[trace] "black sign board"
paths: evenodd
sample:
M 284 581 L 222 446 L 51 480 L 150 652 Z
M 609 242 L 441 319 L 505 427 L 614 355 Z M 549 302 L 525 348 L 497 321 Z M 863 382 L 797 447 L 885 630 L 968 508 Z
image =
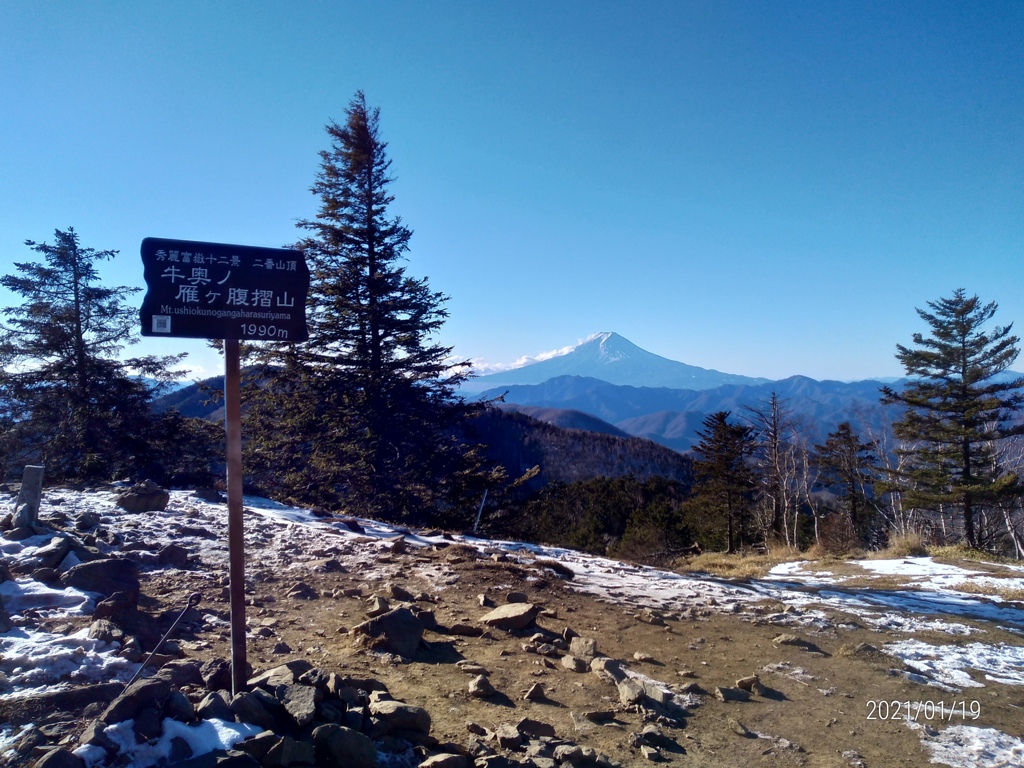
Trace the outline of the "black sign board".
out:
M 147 289 L 140 312 L 143 336 L 273 341 L 307 341 L 308 335 L 305 318 L 305 307 L 309 284 L 309 271 L 301 251 L 147 237 L 142 243 L 141 252 Z

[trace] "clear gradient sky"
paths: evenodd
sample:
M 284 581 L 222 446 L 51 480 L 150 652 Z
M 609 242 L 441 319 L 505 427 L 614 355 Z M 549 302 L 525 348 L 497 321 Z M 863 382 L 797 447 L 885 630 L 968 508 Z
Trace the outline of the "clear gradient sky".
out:
M 754 376 L 852 379 L 901 374 L 893 349 L 923 327 L 914 310 L 960 286 L 1000 305 L 997 319 L 1024 329 L 1024 2 L 550 2 L 53 2 L 6 0 L 0 4 L 0 258 L 4 274 L 31 255 L 23 240 L 52 240 L 54 228 L 76 227 L 84 245 L 122 252 L 102 273 L 110 283 L 143 285 L 139 243 L 148 236 L 274 246 L 295 242 L 294 222 L 316 212 L 311 186 L 330 119 L 343 120 L 345 106 L 358 88 L 378 107 L 396 178 L 394 211 L 415 231 L 407 268 L 450 296 L 450 317 L 440 338 L 461 356 L 498 364 L 564 346 L 598 331 L 616 331 L 648 350 L 690 364 Z M 201 342 L 160 339 L 136 350 L 190 353 L 197 374 L 220 374 L 220 362 Z

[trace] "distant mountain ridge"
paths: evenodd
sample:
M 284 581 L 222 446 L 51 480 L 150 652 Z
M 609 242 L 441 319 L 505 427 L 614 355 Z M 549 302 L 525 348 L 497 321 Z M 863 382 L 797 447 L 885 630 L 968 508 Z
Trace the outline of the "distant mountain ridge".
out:
M 885 420 L 885 412 L 879 401 L 879 381 L 852 382 L 820 381 L 801 376 L 754 385 L 728 385 L 702 391 L 616 385 L 594 378 L 564 375 L 540 384 L 500 387 L 480 393 L 483 399 L 504 395 L 507 403 L 534 409 L 541 419 L 557 422 L 556 412 L 563 410 L 581 411 L 594 416 L 633 436 L 647 438 L 679 451 L 689 450 L 699 440 L 696 433 L 706 415 L 719 411 L 730 411 L 739 418 L 750 408 L 758 408 L 768 401 L 774 391 L 804 424 L 804 430 L 812 440 L 821 441 L 843 421 L 849 421 L 858 432 L 878 431 Z
M 767 383 L 769 379 L 750 377 L 697 367 L 663 357 L 646 351 L 615 332 L 598 333 L 578 344 L 566 353 L 518 368 L 477 377 L 465 383 L 461 388 L 465 394 L 477 393 L 503 386 L 539 384 L 556 377 L 575 376 L 599 379 L 610 384 L 696 390 L 710 389 L 725 385 L 753 385 Z

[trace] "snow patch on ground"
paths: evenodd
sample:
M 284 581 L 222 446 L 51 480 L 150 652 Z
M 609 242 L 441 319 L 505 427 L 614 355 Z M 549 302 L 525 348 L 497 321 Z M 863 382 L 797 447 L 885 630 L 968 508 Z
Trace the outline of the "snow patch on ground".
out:
M 921 732 L 922 743 L 931 755 L 930 763 L 947 765 L 953 768 L 1018 768 L 1024 764 L 1024 741 L 992 728 L 983 728 L 961 724 L 949 726 L 938 732 L 932 731 L 917 723 L 908 722 L 908 726 Z
M 119 643 L 107 643 L 89 638 L 87 628 L 68 635 L 60 635 L 23 628 L 16 628 L 0 636 L 0 699 L 17 698 L 54 690 L 71 685 L 95 682 L 128 681 L 139 666 L 117 656 Z
M 936 646 L 916 640 L 904 640 L 885 645 L 883 649 L 888 653 L 901 659 L 910 667 L 929 679 L 955 689 L 986 687 L 983 683 L 977 681 L 965 670 L 975 670 L 981 673 L 986 680 L 1007 685 L 1024 685 L 1024 647 L 1007 645 L 1003 643 L 996 645 L 977 643 L 961 646 L 955 645 Z
M 261 732 L 262 728 L 251 724 L 228 722 L 217 719 L 204 720 L 195 725 L 188 725 L 169 718 L 164 720 L 161 737 L 154 743 L 136 744 L 132 719 L 106 727 L 104 734 L 120 746 L 119 755 L 125 757 L 133 768 L 146 768 L 167 762 L 171 755 L 171 743 L 176 737 L 184 740 L 190 748 L 193 756 L 199 756 L 217 749 L 230 749 L 237 743 Z M 91 768 L 106 759 L 106 752 L 100 747 L 85 746 L 74 751 L 86 764 L 87 768 Z

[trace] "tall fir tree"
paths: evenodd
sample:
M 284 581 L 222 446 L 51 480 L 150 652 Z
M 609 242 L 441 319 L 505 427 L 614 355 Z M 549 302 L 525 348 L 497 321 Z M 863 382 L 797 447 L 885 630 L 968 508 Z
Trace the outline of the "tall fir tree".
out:
M 985 328 L 998 309 L 995 301 L 984 305 L 977 296 L 969 296 L 959 288 L 950 297 L 927 303 L 931 311 L 916 310 L 930 328 L 930 335 L 913 334 L 913 347 L 898 345 L 896 356 L 910 378 L 899 393 L 888 386 L 882 389 L 882 402 L 904 407 L 903 416 L 893 424 L 894 433 L 912 446 L 904 451 L 911 463 L 906 478 L 911 483 L 905 502 L 917 508 L 933 510 L 951 506 L 961 511 L 965 541 L 974 548 L 978 543 L 976 518 L 979 508 L 1024 493 L 1016 475 L 999 467 L 995 454 L 996 442 L 1024 432 L 1024 426 L 1019 421 L 1019 410 L 1024 401 L 1024 378 L 1007 379 L 999 376 L 1017 359 L 1019 338 L 1011 333 L 1012 325 Z
M 315 218 L 297 223 L 308 235 L 295 246 L 304 252 L 312 275 L 307 307 L 309 340 L 301 345 L 266 345 L 249 394 L 247 461 L 263 488 L 309 503 L 342 505 L 354 513 L 410 520 L 436 516 L 484 487 L 476 457 L 461 438 L 468 408 L 455 392 L 465 366 L 451 361 L 451 349 L 432 341 L 447 316 L 445 295 L 431 290 L 426 280 L 409 276 L 402 264 L 413 233 L 388 211 L 392 202 L 390 164 L 379 130 L 379 110 L 369 108 L 361 91 L 348 104 L 345 122 L 326 125 L 331 147 L 321 152 L 321 166 L 311 190 L 321 201 Z
M 697 457 L 694 463 L 694 481 L 692 504 L 724 526 L 726 551 L 732 553 L 749 540 L 751 525 L 751 509 L 756 483 L 756 476 L 750 460 L 756 448 L 754 429 L 746 425 L 729 422 L 730 412 L 721 410 L 706 417 L 697 433 L 700 440 L 694 451 Z
M 871 503 L 874 482 L 878 475 L 878 463 L 875 444 L 862 442 L 849 422 L 843 422 L 832 432 L 828 434 L 824 444 L 816 446 L 817 460 L 821 473 L 819 482 L 836 492 L 840 503 L 852 529 L 862 543 L 866 543 L 873 523 L 877 516 Z
M 7 462 L 32 461 L 44 463 L 48 479 L 107 480 L 119 475 L 144 473 L 163 449 L 156 445 L 160 428 L 148 409 L 153 391 L 142 377 L 160 380 L 172 378 L 167 369 L 182 356 L 119 359 L 123 348 L 134 341 L 139 312 L 126 301 L 138 288 L 100 286 L 96 263 L 113 258 L 117 252 L 82 247 L 77 233 L 72 229 L 56 231 L 53 244 L 26 241 L 26 245 L 44 258 L 41 262 L 15 262 L 16 273 L 0 277 L 0 283 L 23 300 L 0 311 L 6 320 L 0 327 L 0 379 Z

